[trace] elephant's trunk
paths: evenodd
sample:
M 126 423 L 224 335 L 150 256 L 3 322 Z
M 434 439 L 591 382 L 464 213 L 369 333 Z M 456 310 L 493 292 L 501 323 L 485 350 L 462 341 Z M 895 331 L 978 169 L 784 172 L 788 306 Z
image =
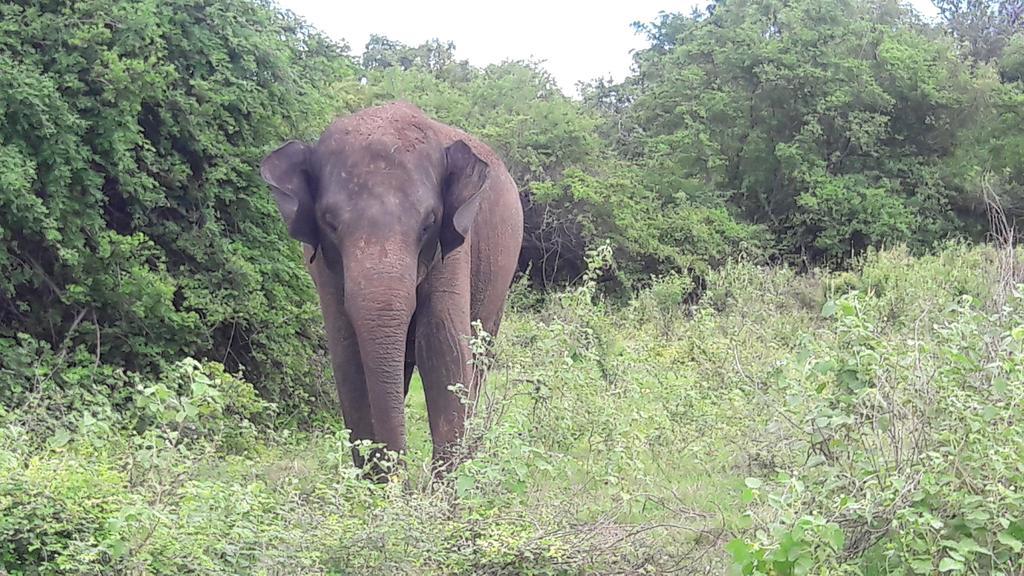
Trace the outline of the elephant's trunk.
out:
M 404 364 L 407 333 L 415 305 L 416 268 L 414 259 L 398 256 L 384 244 L 369 257 L 345 259 L 345 297 L 346 307 L 355 329 L 365 376 L 375 439 L 385 445 L 389 450 L 401 453 L 406 447 L 404 412 Z

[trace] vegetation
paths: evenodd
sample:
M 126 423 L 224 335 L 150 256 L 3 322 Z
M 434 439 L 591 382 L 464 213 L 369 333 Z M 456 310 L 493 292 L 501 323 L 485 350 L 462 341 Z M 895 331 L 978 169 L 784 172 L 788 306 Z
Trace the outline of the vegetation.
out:
M 291 134 L 313 134 L 312 126 L 326 121 L 337 106 L 328 96 L 332 85 L 356 74 L 342 50 L 295 19 L 246 0 L 223 2 L 113 2 L 101 1 L 5 3 L 0 7 L 0 64 L 6 72 L 0 82 L 0 157 L 4 167 L 0 182 L 0 321 L 6 338 L 24 332 L 65 356 L 88 339 L 98 362 L 153 375 L 186 354 L 218 359 L 235 370 L 243 366 L 268 397 L 310 398 L 308 355 L 318 337 L 310 328 L 318 313 L 310 282 L 297 262 L 274 206 L 253 167 L 270 143 Z
M 415 386 L 408 399 L 412 439 L 408 485 L 369 485 L 350 465 L 347 435 L 337 424 L 300 431 L 275 424 L 275 406 L 259 399 L 250 383 L 228 374 L 215 362 L 180 361 L 152 380 L 96 366 L 90 354 L 79 355 L 58 371 L 57 359 L 26 337 L 2 351 L 4 388 L 29 384 L 23 403 L 0 414 L 0 561 L 9 574 L 122 573 L 368 573 L 527 574 L 723 572 L 729 567 L 742 574 L 1017 573 L 1024 562 L 1020 455 L 1024 448 L 1018 400 L 1024 392 L 1024 334 L 1019 323 L 1022 300 L 1014 291 L 1000 305 L 997 252 L 954 245 L 932 256 L 913 258 L 904 248 L 870 255 L 851 272 L 809 275 L 739 263 L 712 272 L 700 304 L 684 304 L 687 285 L 679 276 L 663 279 L 622 307 L 596 297 L 594 278 L 539 302 L 520 284 L 474 433 L 480 452 L 444 485 L 428 486 L 429 438 L 421 393 Z M 85 383 L 105 384 L 95 393 Z
M 603 573 L 874 574 L 1016 574 L 1024 570 L 1024 433 L 1020 428 L 1024 365 L 1020 261 L 1013 226 L 1024 210 L 1024 21 L 1019 2 L 941 1 L 941 22 L 930 23 L 891 0 L 718 0 L 704 10 L 637 26 L 651 41 L 623 83 L 592 82 L 570 99 L 536 63 L 512 61 L 479 69 L 457 58 L 450 42 L 412 47 L 374 36 L 360 59 L 294 16 L 263 0 L 32 0 L 0 4 L 0 418 L 0 574 L 332 573 L 557 574 Z M 433 115 L 477 134 L 499 150 L 521 186 L 528 225 L 522 269 L 471 435 L 477 454 L 444 483 L 432 485 L 422 468 L 430 452 L 421 392 L 415 385 L 408 398 L 412 445 L 405 484 L 368 485 L 350 465 L 348 437 L 337 417 L 315 293 L 255 167 L 260 156 L 287 137 L 315 137 L 332 116 L 396 97 L 411 100 Z

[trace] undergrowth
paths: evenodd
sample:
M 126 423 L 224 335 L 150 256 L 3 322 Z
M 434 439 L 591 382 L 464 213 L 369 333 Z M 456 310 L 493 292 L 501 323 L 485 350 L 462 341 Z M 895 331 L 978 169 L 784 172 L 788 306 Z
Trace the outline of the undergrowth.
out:
M 625 305 L 605 302 L 594 283 L 611 254 L 603 249 L 590 253 L 590 274 L 572 289 L 540 299 L 523 286 L 516 286 L 468 437 L 473 444 L 461 466 L 444 482 L 431 482 L 425 464 L 430 451 L 421 393 L 415 385 L 408 399 L 411 445 L 406 471 L 391 485 L 370 485 L 351 467 L 348 435 L 334 416 L 300 430 L 248 381 L 215 363 L 183 358 L 152 379 L 107 365 L 90 350 L 55 351 L 26 335 L 0 342 L 0 573 L 17 574 L 697 574 L 1018 574 L 1024 567 L 1024 459 L 1019 399 L 1024 396 L 1024 331 L 1020 293 L 998 282 L 999 255 L 991 248 L 952 246 L 933 256 L 912 257 L 900 249 L 870 254 L 851 273 L 817 274 L 736 263 L 710 273 L 700 302 L 686 300 L 692 288 L 684 277 L 666 276 Z M 473 349 L 490 354 L 488 339 L 481 334 Z

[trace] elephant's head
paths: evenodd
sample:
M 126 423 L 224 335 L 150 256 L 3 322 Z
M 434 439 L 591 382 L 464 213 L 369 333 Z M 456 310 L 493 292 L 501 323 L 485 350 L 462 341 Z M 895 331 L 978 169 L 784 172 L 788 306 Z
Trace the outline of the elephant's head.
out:
M 271 187 L 290 236 L 314 249 L 313 258 L 324 259 L 316 265 L 327 268 L 327 277 L 343 285 L 344 308 L 355 330 L 364 366 L 376 437 L 394 450 L 404 449 L 403 388 L 403 362 L 406 333 L 415 307 L 416 286 L 435 262 L 448 257 L 465 242 L 478 213 L 489 166 L 454 132 L 443 130 L 409 105 L 371 109 L 332 123 L 315 145 L 292 140 L 269 154 L 261 163 L 261 175 Z

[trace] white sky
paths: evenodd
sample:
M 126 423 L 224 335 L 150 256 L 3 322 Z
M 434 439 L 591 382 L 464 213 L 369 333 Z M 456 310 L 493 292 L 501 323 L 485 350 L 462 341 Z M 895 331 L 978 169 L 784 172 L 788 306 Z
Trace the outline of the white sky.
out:
M 455 43 L 457 57 L 478 66 L 514 59 L 541 60 L 567 94 L 576 94 L 576 82 L 611 76 L 616 82 L 629 73 L 631 51 L 646 46 L 645 39 L 632 31 L 631 22 L 656 20 L 660 11 L 688 13 L 694 5 L 706 4 L 708 0 L 636 0 L 600 2 L 581 0 L 520 0 L 516 2 L 484 2 L 480 0 L 446 0 L 442 2 L 415 0 L 366 1 L 344 2 L 336 0 L 278 0 L 280 5 L 295 12 L 332 37 L 347 41 L 355 55 L 361 54 L 370 35 L 374 33 L 414 46 L 434 38 Z M 931 16 L 937 12 L 930 0 L 908 0 L 923 14 Z

